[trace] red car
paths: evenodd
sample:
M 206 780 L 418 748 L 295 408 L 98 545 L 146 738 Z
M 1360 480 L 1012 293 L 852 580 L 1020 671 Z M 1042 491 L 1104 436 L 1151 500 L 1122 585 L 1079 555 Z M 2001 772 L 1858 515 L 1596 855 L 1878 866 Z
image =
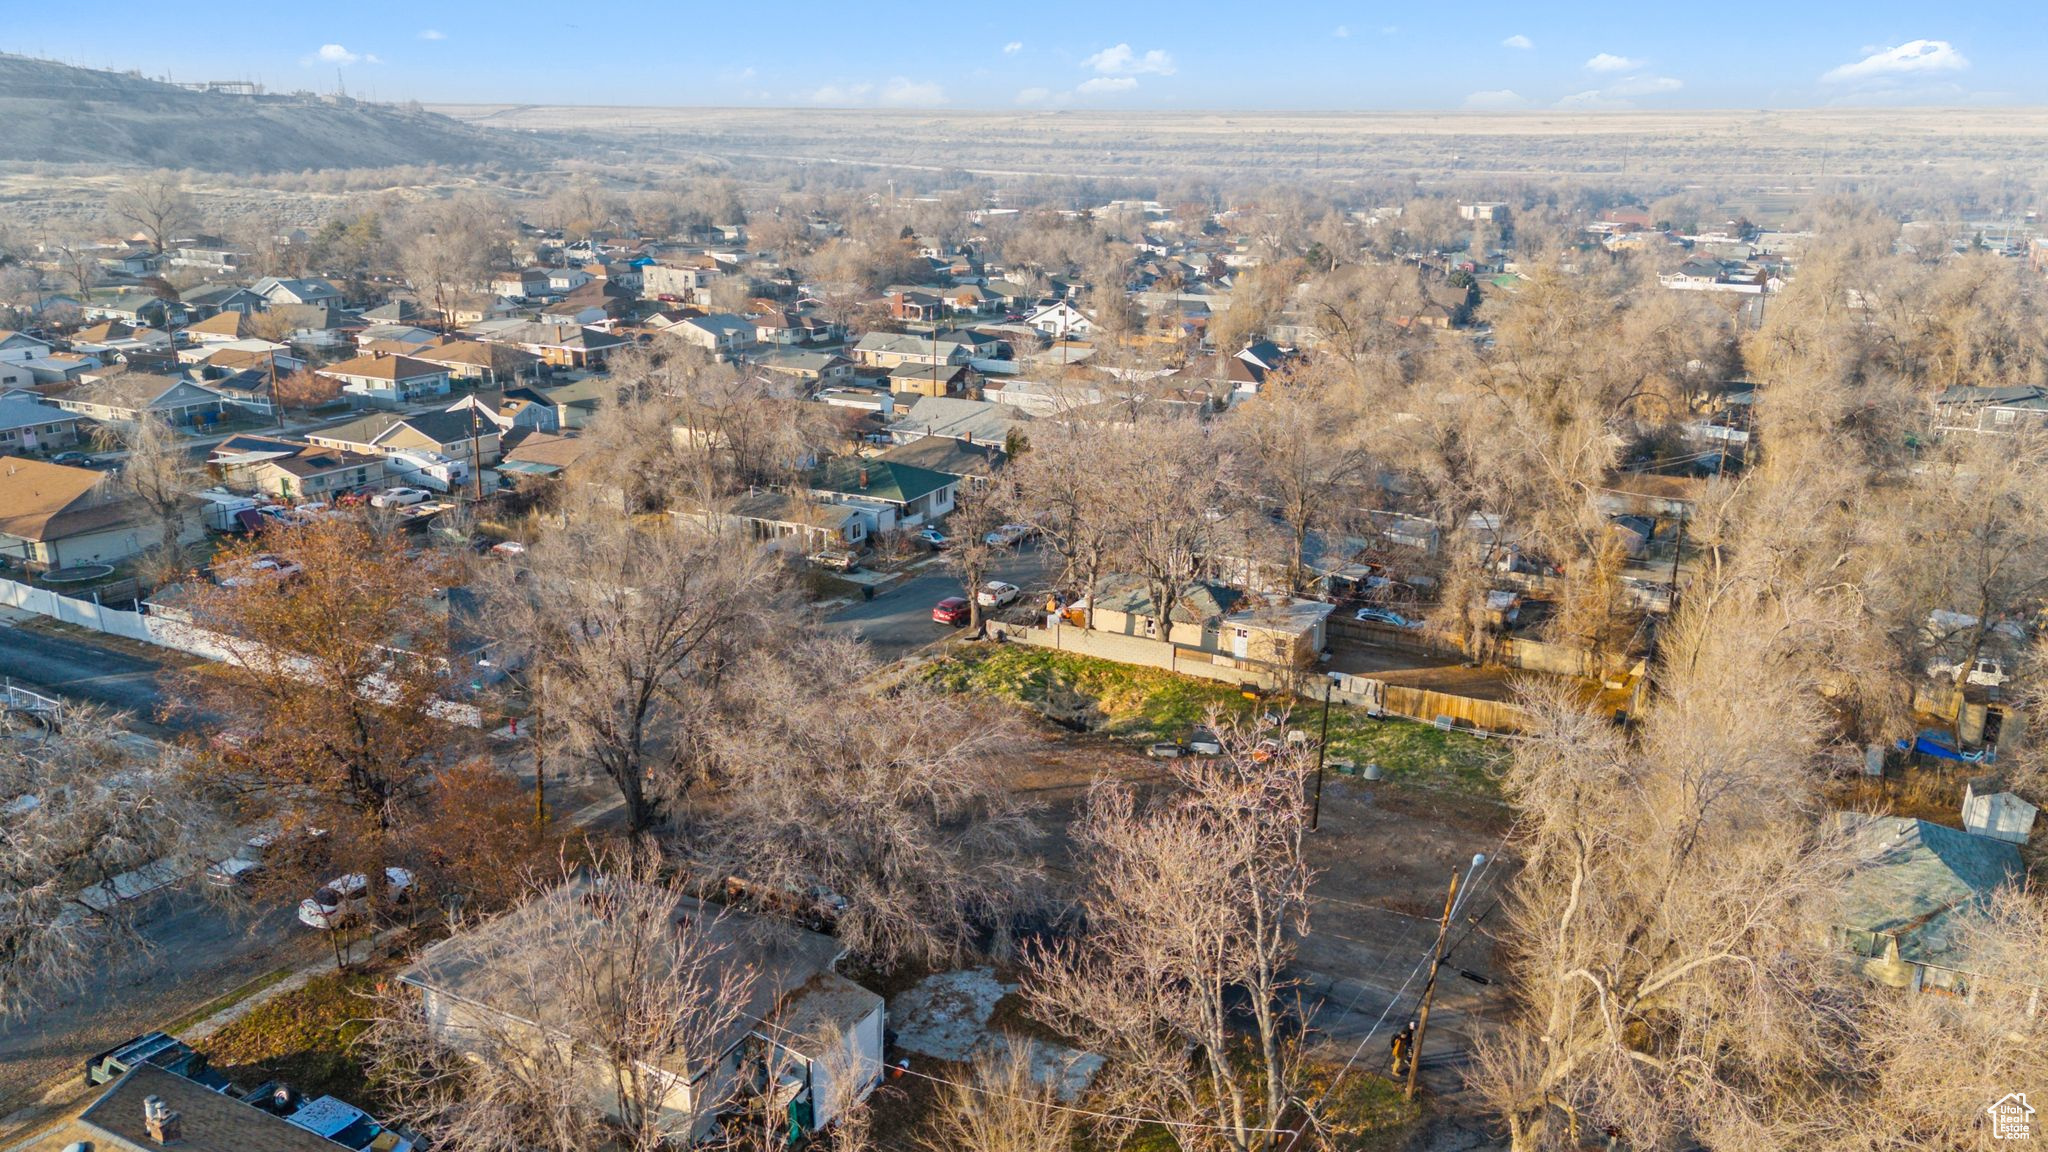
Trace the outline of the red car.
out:
M 946 598 L 938 602 L 932 610 L 932 617 L 934 621 L 944 624 L 958 626 L 967 624 L 970 613 L 970 603 L 963 597 L 954 596 Z

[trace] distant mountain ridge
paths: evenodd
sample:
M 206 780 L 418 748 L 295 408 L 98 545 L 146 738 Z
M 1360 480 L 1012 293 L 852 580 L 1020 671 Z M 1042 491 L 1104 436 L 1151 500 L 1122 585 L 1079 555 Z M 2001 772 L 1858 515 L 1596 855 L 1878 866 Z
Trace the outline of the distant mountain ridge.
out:
M 0 52 L 0 162 L 103 163 L 121 166 L 167 167 L 229 173 L 438 164 L 521 163 L 541 156 L 538 143 L 483 131 L 438 114 L 391 105 L 302 95 L 249 96 L 197 91 L 128 74 L 82 68 Z

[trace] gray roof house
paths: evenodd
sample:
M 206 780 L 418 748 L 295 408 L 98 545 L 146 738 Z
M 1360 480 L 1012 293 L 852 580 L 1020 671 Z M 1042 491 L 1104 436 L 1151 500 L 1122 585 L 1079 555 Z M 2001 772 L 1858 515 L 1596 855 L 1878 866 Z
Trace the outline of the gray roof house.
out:
M 1950 987 L 1956 974 L 1951 966 L 1954 922 L 1961 915 L 1981 907 L 1999 886 L 2018 881 L 2024 872 L 2018 848 L 2010 843 L 1917 819 L 1843 812 L 1836 815 L 1838 826 L 1850 839 L 1857 865 L 1841 887 L 1831 935 L 1849 956 L 1851 965 L 1872 980 L 1898 987 Z

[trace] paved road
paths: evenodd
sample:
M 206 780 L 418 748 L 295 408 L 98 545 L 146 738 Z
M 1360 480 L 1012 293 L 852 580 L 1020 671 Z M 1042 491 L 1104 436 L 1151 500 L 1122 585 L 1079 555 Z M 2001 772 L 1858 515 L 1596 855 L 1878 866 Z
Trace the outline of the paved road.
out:
M 932 621 L 931 609 L 940 599 L 964 594 L 961 580 L 934 557 L 911 578 L 877 595 L 873 601 L 856 601 L 827 617 L 827 632 L 857 635 L 868 641 L 881 661 L 892 661 L 949 633 L 949 627 Z M 1003 556 L 992 566 L 990 578 L 1018 585 L 1023 591 L 1023 601 L 1041 600 L 1049 587 L 1051 559 L 1029 543 L 1015 553 Z
M 138 719 L 156 724 L 162 697 L 158 682 L 163 664 L 123 651 L 95 644 L 80 637 L 60 636 L 16 625 L 14 621 L 0 618 L 0 676 L 34 689 L 131 712 Z M 172 727 L 189 722 L 173 717 Z
M 227 913 L 195 891 L 182 888 L 151 897 L 139 913 L 140 946 L 122 942 L 91 976 L 85 988 L 0 1025 L 0 1130 L 9 1127 L 8 1114 L 31 1102 L 36 1089 L 58 1075 L 82 1070 L 86 1058 L 121 1041 L 169 1022 L 178 1012 L 190 1010 L 276 968 L 306 963 L 328 948 L 324 935 L 298 925 L 293 907 L 266 909 L 251 918 Z

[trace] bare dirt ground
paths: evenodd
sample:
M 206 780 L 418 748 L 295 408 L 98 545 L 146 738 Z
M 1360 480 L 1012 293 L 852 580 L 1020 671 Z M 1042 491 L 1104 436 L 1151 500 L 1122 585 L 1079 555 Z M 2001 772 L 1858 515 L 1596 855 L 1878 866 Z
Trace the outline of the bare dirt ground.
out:
M 1467 871 L 1475 852 L 1498 858 L 1508 823 L 1506 808 L 1487 801 L 1331 775 L 1326 775 L 1319 830 L 1309 836 L 1310 861 L 1317 869 L 1309 934 L 1302 942 L 1298 963 L 1320 1056 L 1342 1062 L 1357 1052 L 1360 1065 L 1379 1071 L 1392 1033 L 1411 1016 L 1424 979 L 1415 971 L 1435 935 L 1451 873 Z M 1455 943 L 1440 980 L 1425 1056 L 1425 1075 L 1436 1092 L 1454 1091 L 1472 1036 L 1502 999 L 1489 926 L 1499 914 L 1495 903 L 1512 873 L 1513 861 L 1494 859 L 1474 880 L 1450 937 Z M 1044 805 L 1040 820 L 1048 832 L 1041 849 L 1055 885 L 1075 881 L 1067 828 L 1076 817 L 1090 784 L 1103 777 L 1163 786 L 1169 778 L 1160 762 L 1145 759 L 1136 747 L 1048 729 L 1009 763 L 1013 789 Z
M 988 175 L 1159 178 L 1168 173 L 1246 171 L 1344 181 L 1407 175 L 1430 177 L 1659 177 L 1796 185 L 1829 178 L 2031 171 L 2048 136 L 2048 112 L 2040 109 L 1845 109 L 1471 113 L 1435 112 L 924 111 L 853 109 L 681 108 L 446 104 L 430 110 L 496 130 L 631 136 L 637 148 L 679 156 L 859 165 Z

